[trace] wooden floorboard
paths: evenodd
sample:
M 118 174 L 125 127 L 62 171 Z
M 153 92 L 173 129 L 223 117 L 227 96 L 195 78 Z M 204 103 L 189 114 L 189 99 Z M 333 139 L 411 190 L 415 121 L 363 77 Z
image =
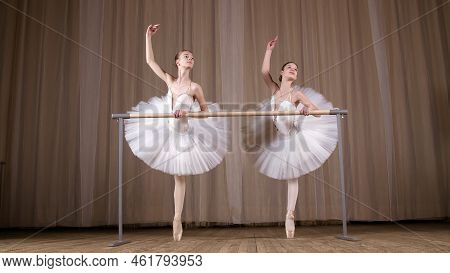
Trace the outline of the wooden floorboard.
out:
M 108 247 L 108 244 L 117 239 L 116 230 L 112 229 L 53 229 L 45 230 L 31 237 L 37 230 L 0 230 L 0 252 L 30 252 L 71 253 L 76 252 L 147 253 L 170 253 L 174 252 L 185 253 L 280 253 L 325 252 L 329 253 L 342 252 L 450 252 L 450 224 L 445 222 L 413 223 L 399 225 L 394 223 L 363 224 L 349 225 L 349 233 L 362 240 L 355 242 L 339 240 L 335 236 L 341 232 L 341 226 L 337 225 L 319 226 L 297 226 L 294 239 L 286 239 L 284 228 L 279 226 L 269 227 L 220 227 L 198 228 L 185 228 L 181 242 L 173 242 L 171 228 L 143 228 L 125 229 L 124 238 L 132 242 L 118 247 Z

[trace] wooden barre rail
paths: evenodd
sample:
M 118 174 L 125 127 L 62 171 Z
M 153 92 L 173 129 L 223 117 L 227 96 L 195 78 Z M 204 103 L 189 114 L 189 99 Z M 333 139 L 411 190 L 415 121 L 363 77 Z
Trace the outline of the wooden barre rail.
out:
M 234 112 L 190 112 L 186 114 L 186 117 L 196 118 L 215 117 L 233 117 L 256 116 L 273 116 L 296 115 L 301 115 L 299 111 L 245 111 L 247 112 L 239 111 Z M 147 113 L 122 113 L 120 114 L 112 114 L 112 119 L 116 119 L 123 118 L 121 119 L 140 118 L 174 118 L 174 113 Z M 329 110 L 314 110 L 310 111 L 310 115 L 347 115 L 349 110 L 334 109 Z

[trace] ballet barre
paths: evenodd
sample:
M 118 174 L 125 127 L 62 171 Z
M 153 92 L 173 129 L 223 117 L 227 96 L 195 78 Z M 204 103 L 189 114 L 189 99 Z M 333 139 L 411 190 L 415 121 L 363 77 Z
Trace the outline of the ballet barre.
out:
M 118 114 L 112 114 L 112 119 L 118 120 L 118 240 L 113 242 L 108 246 L 115 247 L 131 242 L 123 239 L 123 193 L 122 189 L 123 185 L 123 149 L 124 127 L 124 119 L 139 118 L 174 118 L 174 113 L 120 113 Z M 335 109 L 327 110 L 313 110 L 309 111 L 309 115 L 335 115 L 337 119 L 338 137 L 339 164 L 340 176 L 341 199 L 342 205 L 342 220 L 343 230 L 342 234 L 335 236 L 339 239 L 350 241 L 356 241 L 360 239 L 349 236 L 347 232 L 347 212 L 344 175 L 344 158 L 343 156 L 341 119 L 348 114 L 348 110 Z M 258 116 L 274 116 L 297 115 L 304 115 L 297 111 L 237 111 L 227 112 L 192 112 L 186 113 L 185 117 L 194 118 L 221 117 L 235 117 Z
M 274 116 L 297 115 L 303 115 L 298 111 L 244 111 L 246 112 L 238 111 L 233 112 L 194 112 L 186 113 L 186 117 L 196 118 L 215 117 L 234 117 L 257 116 Z M 156 114 L 152 113 L 125 113 L 123 114 L 112 114 L 112 119 L 116 119 L 123 118 L 121 119 L 140 118 L 173 118 L 175 114 L 171 113 L 160 113 Z M 348 110 L 332 109 L 330 110 L 312 110 L 308 113 L 311 115 L 348 115 Z

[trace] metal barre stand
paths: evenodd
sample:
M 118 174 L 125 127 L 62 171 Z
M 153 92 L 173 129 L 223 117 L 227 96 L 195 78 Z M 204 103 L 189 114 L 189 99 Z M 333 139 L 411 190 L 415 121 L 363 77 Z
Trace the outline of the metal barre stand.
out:
M 137 118 L 172 118 L 175 116 L 171 113 L 163 114 L 145 114 L 123 113 L 121 114 L 112 114 L 112 119 L 116 119 L 118 122 L 118 239 L 110 244 L 108 245 L 111 247 L 119 246 L 131 242 L 128 240 L 123 240 L 123 189 L 123 145 L 124 119 Z M 310 115 L 335 115 L 337 120 L 338 134 L 339 167 L 340 173 L 341 203 L 342 201 L 342 225 L 343 230 L 342 234 L 336 236 L 336 238 L 349 241 L 356 241 L 360 240 L 347 234 L 347 218 L 346 197 L 345 188 L 344 165 L 344 156 L 343 156 L 341 119 L 343 119 L 345 115 L 348 115 L 348 110 L 334 109 L 331 110 L 316 110 L 310 111 Z M 300 115 L 300 113 L 296 111 L 250 111 L 246 112 L 203 112 L 187 113 L 186 117 L 236 117 L 251 116 L 296 115 Z

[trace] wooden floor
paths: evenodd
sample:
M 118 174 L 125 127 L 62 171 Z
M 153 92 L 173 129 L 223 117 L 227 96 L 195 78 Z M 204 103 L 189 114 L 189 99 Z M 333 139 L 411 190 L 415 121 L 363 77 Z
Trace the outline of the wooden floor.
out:
M 56 229 L 46 230 L 28 239 L 37 230 L 0 230 L 0 252 L 113 252 L 155 252 L 159 253 L 180 252 L 185 253 L 198 252 L 202 253 L 219 252 L 354 252 L 450 252 L 450 224 L 445 222 L 433 222 L 429 223 L 401 223 L 402 227 L 394 223 L 354 224 L 348 226 L 350 235 L 358 237 L 360 241 L 354 242 L 339 240 L 334 237 L 341 232 L 341 226 L 337 225 L 327 226 L 297 226 L 295 239 L 285 239 L 284 227 L 229 227 L 189 228 L 184 230 L 182 241 L 176 243 L 172 239 L 171 228 L 144 228 L 125 230 L 124 235 L 125 239 L 131 240 L 131 243 L 112 248 L 107 245 L 117 238 L 115 229 Z

